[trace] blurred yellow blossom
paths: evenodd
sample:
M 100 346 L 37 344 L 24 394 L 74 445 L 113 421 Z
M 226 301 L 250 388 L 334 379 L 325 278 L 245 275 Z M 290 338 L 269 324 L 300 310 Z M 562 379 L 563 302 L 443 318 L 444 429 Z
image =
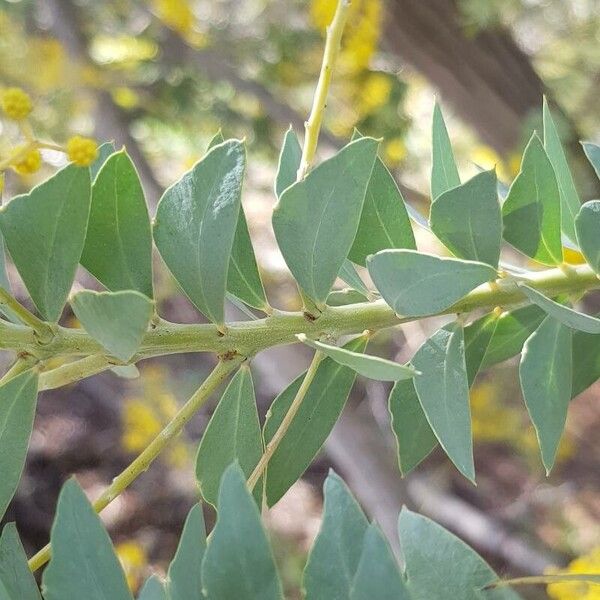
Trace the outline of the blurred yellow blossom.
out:
M 586 263 L 585 257 L 578 251 L 567 247 L 563 247 L 563 258 L 564 262 L 573 265 L 578 265 Z
M 550 598 L 557 600 L 600 600 L 600 585 L 595 585 L 584 582 L 571 582 L 567 583 L 555 583 L 547 585 L 547 592 Z M 552 573 L 571 574 L 595 574 L 600 575 L 600 545 L 589 553 L 574 560 L 563 570 L 551 570 Z
M 136 108 L 139 104 L 139 97 L 135 90 L 129 87 L 123 86 L 113 88 L 111 94 L 115 103 L 122 108 L 129 110 Z
M 136 453 L 142 451 L 160 432 L 168 422 L 172 420 L 179 410 L 179 406 L 175 397 L 168 389 L 165 372 L 160 367 L 150 366 L 143 369 L 142 388 L 140 396 L 127 397 L 123 406 L 122 420 L 123 424 L 122 445 L 127 452 Z M 181 440 L 174 440 L 168 447 L 163 456 L 168 463 L 177 468 L 185 466 L 189 462 L 190 454 L 187 444 Z
M 157 15 L 167 26 L 184 35 L 190 33 L 193 27 L 195 19 L 191 8 L 189 4 L 186 0 L 153 0 L 152 3 L 153 8 Z
M 143 570 L 147 563 L 147 556 L 143 547 L 136 540 L 129 540 L 116 545 L 115 550 L 124 570 L 129 588 L 133 591 L 137 590 L 141 583 L 143 575 Z
M 33 107 L 30 96 L 22 89 L 18 87 L 10 87 L 1 92 L 0 101 L 3 110 L 7 117 L 14 120 L 23 120 L 30 114 Z
M 383 150 L 386 161 L 393 165 L 400 163 L 405 157 L 407 153 L 406 146 L 403 139 L 399 137 L 396 137 L 384 142 Z
M 18 173 L 22 175 L 28 175 L 36 172 L 41 168 L 42 159 L 40 151 L 36 148 L 31 148 L 23 155 L 17 152 L 19 156 L 12 164 L 13 169 Z
M 359 102 L 360 102 L 359 109 L 361 113 L 368 114 L 383 106 L 388 102 L 393 86 L 392 80 L 386 73 L 374 72 L 367 75 L 362 85 L 362 91 Z
M 66 149 L 69 160 L 79 166 L 85 167 L 91 165 L 96 159 L 98 155 L 98 148 L 97 143 L 95 140 L 76 135 L 70 138 L 67 142 Z

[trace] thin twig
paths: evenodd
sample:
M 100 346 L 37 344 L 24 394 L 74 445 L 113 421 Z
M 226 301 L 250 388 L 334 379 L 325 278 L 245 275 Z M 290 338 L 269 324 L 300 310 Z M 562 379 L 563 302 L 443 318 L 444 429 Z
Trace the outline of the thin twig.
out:
M 22 305 L 10 294 L 4 289 L 0 287 L 0 306 L 7 308 L 25 324 L 32 328 L 36 333 L 41 342 L 47 342 L 51 340 L 54 335 L 53 327 L 47 323 L 38 318 Z
M 127 468 L 118 475 L 93 504 L 95 510 L 99 513 L 130 486 L 138 476 L 145 472 L 171 440 L 176 437 L 199 409 L 226 378 L 232 372 L 244 361 L 244 357 L 239 356 L 227 361 L 222 361 L 217 365 L 195 393 L 190 398 L 177 414 Z M 29 560 L 29 566 L 32 571 L 37 570 L 49 560 L 51 555 L 51 547 L 49 543 Z

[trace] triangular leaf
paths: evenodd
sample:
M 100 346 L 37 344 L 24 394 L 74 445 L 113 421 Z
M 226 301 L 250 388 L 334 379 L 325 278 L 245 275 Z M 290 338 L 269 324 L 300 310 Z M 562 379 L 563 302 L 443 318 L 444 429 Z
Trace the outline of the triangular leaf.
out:
M 308 173 L 304 179 L 288 187 L 282 194 L 273 212 L 273 227 L 278 244 L 287 264 L 302 290 L 320 307 L 324 306 L 327 296 L 352 245 L 356 234 L 368 184 L 376 156 L 378 142 L 371 138 L 363 138 L 349 144 L 333 157 L 325 161 Z
M 561 206 L 561 231 L 572 241 L 576 241 L 574 222 L 575 218 L 579 211 L 581 203 L 557 130 L 550 111 L 546 97 L 544 97 L 543 106 L 544 147 L 554 170 L 559 190 Z
M 483 587 L 497 580 L 497 575 L 479 555 L 462 541 L 429 519 L 403 508 L 399 520 L 399 533 L 405 561 L 411 600 L 431 600 L 439 598 L 452 598 L 463 600 L 516 600 L 520 597 L 509 589 L 498 589 L 482 592 Z
M 114 143 L 111 141 L 102 143 L 98 148 L 98 155 L 96 159 L 90 166 L 90 172 L 92 183 L 97 176 L 97 175 L 101 168 L 109 157 L 114 153 L 116 149 Z
M 375 524 L 371 524 L 364 535 L 363 546 L 361 555 L 351 588 L 350 600 L 410 600 L 409 593 L 400 573 L 400 569 L 387 541 L 380 530 Z
M 70 164 L 33 189 L 27 194 L 15 197 L 9 204 L 0 209 L 0 226 L 12 258 L 35 305 L 45 320 L 58 321 L 72 285 L 84 245 L 90 207 L 91 190 L 89 169 Z
M 453 254 L 459 258 L 482 262 L 498 268 L 502 235 L 502 219 L 497 194 L 497 182 L 495 170 L 481 172 L 465 183 L 439 195 L 431 205 L 430 222 L 432 231 Z
M 499 316 L 492 312 L 477 320 L 464 329 L 465 353 L 465 361 L 469 386 L 470 388 L 483 364 L 494 337 L 499 320 Z
M 573 398 L 588 388 L 600 378 L 600 346 L 598 336 L 581 332 L 574 332 L 572 336 L 572 384 L 571 395 Z
M 596 273 L 600 274 L 600 200 L 594 200 L 585 203 L 581 208 L 579 213 L 576 218 L 577 239 L 582 253 L 590 266 Z
M 242 366 L 230 382 L 210 420 L 199 446 L 196 461 L 196 476 L 204 499 L 216 506 L 221 477 L 229 465 L 237 461 L 246 477 L 249 477 L 260 459 L 263 451 L 262 435 L 257 410 L 252 376 L 248 366 Z M 262 497 L 261 485 L 255 487 L 257 503 L 261 501 Z
M 201 567 L 206 547 L 206 533 L 203 514 L 201 505 L 197 504 L 190 510 L 185 522 L 176 553 L 169 567 L 167 580 L 168 600 L 203 600 Z
M 388 406 L 391 417 L 391 425 L 397 444 L 399 469 L 404 477 L 426 458 L 438 444 L 437 439 L 429 424 L 418 398 L 413 381 L 405 380 L 396 383 L 392 389 L 388 401 Z
M 344 599 L 349 598 L 354 576 L 359 564 L 364 536 L 368 527 L 368 522 L 358 504 L 343 481 L 331 470 L 324 484 L 324 506 L 321 527 L 308 557 L 303 577 L 303 585 L 306 600 L 330 600 L 334 598 Z
M 598 178 L 600 178 L 600 146 L 596 144 L 588 142 L 581 142 L 583 148 L 587 158 L 597 174 Z
M 278 199 L 285 189 L 296 182 L 298 169 L 301 161 L 302 151 L 298 138 L 291 126 L 287 131 L 285 135 L 279 158 L 279 162 L 275 182 L 275 194 Z
M 367 256 L 384 249 L 395 248 L 405 248 L 416 249 L 414 236 L 403 197 L 394 179 L 380 158 L 378 157 L 375 162 L 368 185 L 358 228 L 353 244 L 348 255 L 353 262 L 365 266 Z M 352 139 L 360 139 L 360 134 L 356 132 Z
M 80 262 L 94 276 L 111 291 L 128 290 L 136 290 L 151 298 L 153 294 L 152 273 L 152 238 L 150 221 L 143 191 L 138 174 L 130 158 L 124 149 L 109 157 L 98 173 L 93 186 L 90 215 L 84 250 Z
M 10 523 L 4 526 L 0 540 L 0 580 L 4 585 L 9 596 L 15 600 L 42 600 L 34 577 L 28 565 L 27 558 L 14 523 Z
M 204 558 L 202 568 L 202 579 L 205 593 L 210 600 L 227 600 L 247 598 L 259 598 L 263 600 L 279 600 L 283 599 L 281 586 L 268 540 L 262 526 L 259 512 L 255 502 L 247 489 L 245 476 L 238 465 L 234 464 L 227 469 L 222 477 L 218 503 L 218 516 Z
M 188 297 L 203 314 L 216 324 L 223 325 L 224 305 L 229 265 L 240 208 L 241 191 L 246 162 L 244 144 L 237 140 L 230 140 L 213 148 L 189 171 L 176 183 L 166 190 L 160 201 L 154 224 L 154 237 L 158 250 L 173 275 Z
M 523 157 L 520 172 L 512 184 L 502 209 L 504 228 L 504 239 L 527 256 L 544 264 L 553 265 L 562 263 L 561 222 L 561 213 L 560 194 L 553 168 L 538 136 L 534 134 L 526 147 Z
M 134 355 L 139 348 L 153 313 L 153 303 L 144 295 L 135 291 L 105 292 L 96 292 L 85 290 L 74 295 L 71 300 L 71 305 L 76 316 L 88 333 L 102 344 L 107 351 L 118 359 L 126 362 Z
M 325 358 L 320 363 L 314 378 L 309 386 L 299 410 L 270 460 L 267 470 L 266 485 L 266 499 L 268 506 L 274 505 L 306 470 L 323 445 L 340 415 L 345 404 L 356 375 L 355 371 L 339 364 L 330 358 Z M 301 375 L 279 394 L 269 409 L 263 431 L 266 444 L 271 440 L 282 421 L 300 386 L 303 376 Z M 345 348 L 354 352 L 362 352 L 366 345 L 366 338 L 359 337 L 346 344 Z
M 519 371 L 521 386 L 526 406 L 536 431 L 542 455 L 542 459 L 548 474 L 553 466 L 560 439 L 564 429 L 572 386 L 572 355 L 571 351 L 572 333 L 570 329 L 551 317 L 547 317 L 533 334 L 529 337 L 524 346 Z
M 52 557 L 43 574 L 43 592 L 45 600 L 80 600 L 84 598 L 109 598 L 113 600 L 131 600 L 132 597 L 127 585 L 124 573 L 112 546 L 111 541 L 98 516 L 74 478 L 64 484 L 59 497 L 55 520 L 51 531 Z
M 167 595 L 167 591 L 164 584 L 157 575 L 152 575 L 145 582 L 138 596 L 138 600 L 170 600 Z
M 359 374 L 372 379 L 384 381 L 395 381 L 412 378 L 417 374 L 415 370 L 409 366 L 404 365 L 385 359 L 379 357 L 362 354 L 307 338 L 304 334 L 300 334 L 296 337 L 303 343 L 315 349 L 320 351 L 342 365 L 351 368 Z
M 338 275 L 344 282 L 356 291 L 368 298 L 370 296 L 370 292 L 362 280 L 353 264 L 350 260 L 346 259 L 343 263 Z
M 581 313 L 554 301 L 533 288 L 528 286 L 523 283 L 518 283 L 519 286 L 527 296 L 529 300 L 538 306 L 549 315 L 564 325 L 572 329 L 592 334 L 600 334 L 600 319 Z
M 443 193 L 461 184 L 446 126 L 443 117 L 440 107 L 436 102 L 434 107 L 432 131 L 432 162 L 431 185 L 431 198 L 434 200 Z
M 470 405 L 469 400 L 469 387 L 465 362 L 463 328 L 457 324 L 451 324 L 437 331 L 421 346 L 412 359 L 411 364 L 422 373 L 413 380 L 420 403 L 431 427 L 448 456 L 463 475 L 474 482 L 475 477 L 473 456 Z
M 441 257 L 409 250 L 384 250 L 368 258 L 369 272 L 377 289 L 385 300 L 397 314 L 406 317 L 414 317 L 431 315 L 448 309 L 477 286 L 496 278 L 496 269 L 482 263 Z
M 30 370 L 14 377 L 0 387 L 0 472 L 2 476 L 0 480 L 0 519 L 3 516 L 17 488 L 25 462 L 28 447 L 33 425 L 37 398 L 38 376 L 34 371 Z

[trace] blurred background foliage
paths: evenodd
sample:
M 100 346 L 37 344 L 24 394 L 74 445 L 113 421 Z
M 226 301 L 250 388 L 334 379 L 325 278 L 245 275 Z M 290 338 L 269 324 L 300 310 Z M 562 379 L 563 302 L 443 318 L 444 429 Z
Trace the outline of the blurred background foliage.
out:
M 265 281 L 276 306 L 295 309 L 299 302 L 270 231 L 273 174 L 283 133 L 290 124 L 301 134 L 319 70 L 325 29 L 332 16 L 335 0 L 0 0 L 0 87 L 22 86 L 35 101 L 31 121 L 37 136 L 60 144 L 75 133 L 125 145 L 137 164 L 151 208 L 165 188 L 202 156 L 215 131 L 247 140 L 250 158 L 244 205 Z M 319 151 L 325 157 L 350 138 L 355 127 L 363 133 L 383 138 L 380 154 L 397 177 L 408 202 L 427 212 L 431 114 L 435 96 L 442 103 L 463 177 L 495 165 L 501 178 L 509 183 L 518 170 L 522 148 L 533 127 L 540 129 L 542 93 L 552 102 L 583 199 L 598 197 L 598 183 L 585 165 L 577 139 L 600 141 L 600 0 L 354 0 L 330 97 Z M 502 573 L 530 574 L 568 565 L 573 573 L 600 569 L 600 456 L 598 387 L 586 392 L 574 403 L 560 453 L 560 464 L 549 480 L 543 476 L 534 433 L 521 402 L 513 368 L 501 367 L 482 376 L 471 393 L 479 479 L 477 490 L 459 478 L 436 452 L 418 472 L 401 482 L 382 431 L 387 415 L 383 385 L 365 381 L 356 386 L 346 416 L 334 432 L 324 454 L 268 517 L 291 598 L 296 597 L 305 552 L 318 527 L 321 482 L 330 464 L 343 473 L 369 512 L 386 527 L 386 518 L 405 503 L 432 516 L 476 546 Z M 29 551 L 46 541 L 59 485 L 73 471 L 92 496 L 163 427 L 208 368 L 208 358 L 184 356 L 140 365 L 141 377 L 129 381 L 105 374 L 68 389 L 43 395 L 26 476 L 8 517 L 17 521 Z M 150 570 L 165 568 L 184 515 L 196 495 L 192 472 L 195 445 L 210 416 L 203 413 L 147 476 L 104 513 L 134 589 Z M 263 416 L 274 394 L 302 369 L 306 358 L 300 349 L 286 349 L 261 355 L 254 364 L 260 410 Z M 437 323 L 412 324 L 395 333 L 380 335 L 375 350 L 405 361 Z M 200 319 L 162 269 L 155 274 L 162 315 L 184 322 Z M 43 149 L 44 168 L 32 175 L 7 174 L 6 198 L 35 184 L 65 159 L 61 153 Z M 600 599 L 600 591 L 563 584 L 528 592 L 531 598 Z M 11 121 L 0 121 L 0 158 L 20 143 L 21 130 Z M 420 248 L 444 251 L 425 233 L 417 231 Z M 95 284 L 82 272 L 80 285 Z M 17 293 L 25 294 L 12 272 Z M 243 318 L 231 308 L 230 318 Z

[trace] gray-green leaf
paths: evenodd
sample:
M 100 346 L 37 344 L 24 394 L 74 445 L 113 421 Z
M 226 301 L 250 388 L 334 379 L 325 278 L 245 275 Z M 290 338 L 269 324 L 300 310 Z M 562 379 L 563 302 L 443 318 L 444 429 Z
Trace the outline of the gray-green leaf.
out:
M 325 499 L 321 527 L 308 558 L 303 577 L 303 586 L 306 600 L 318 600 L 349 599 L 354 578 L 361 556 L 362 542 L 368 527 L 368 522 L 358 504 L 343 481 L 331 470 L 324 484 L 324 493 Z
M 302 151 L 298 138 L 291 126 L 287 131 L 285 135 L 279 158 L 279 162 L 275 182 L 275 194 L 278 199 L 285 189 L 296 182 L 298 169 L 301 161 Z
M 0 540 L 0 580 L 4 585 L 9 596 L 14 600 L 42 600 L 34 577 L 28 565 L 27 558 L 14 523 L 10 523 L 4 526 Z
M 303 333 L 296 336 L 301 342 L 315 349 L 320 351 L 342 365 L 351 368 L 359 374 L 372 379 L 384 381 L 397 381 L 403 379 L 408 379 L 414 377 L 417 373 L 412 367 L 400 364 L 380 357 L 367 355 L 339 347 L 329 345 L 316 340 L 312 340 L 308 338 Z
M 202 509 L 201 505 L 197 504 L 190 511 L 185 522 L 176 553 L 169 567 L 167 582 L 168 600 L 203 600 L 201 567 L 206 547 L 206 533 Z
M 600 274 L 600 200 L 592 200 L 584 204 L 581 208 L 575 222 L 579 246 L 586 260 L 590 266 L 595 272 Z
M 378 157 L 375 162 L 368 185 L 358 228 L 354 241 L 348 255 L 349 259 L 358 264 L 365 266 L 367 256 L 384 249 L 395 248 L 405 248 L 416 249 L 414 236 L 403 197 L 394 179 L 380 158 Z M 352 139 L 359 139 L 360 134 L 356 132 Z
M 80 263 L 94 276 L 111 291 L 128 290 L 137 290 L 152 299 L 153 294 L 152 273 L 152 237 L 150 221 L 142 187 L 136 169 L 124 149 L 109 157 L 99 171 L 92 188 L 91 208 L 85 244 Z
M 522 283 L 518 283 L 519 286 L 531 301 L 542 309 L 549 315 L 564 325 L 572 329 L 592 334 L 600 334 L 600 319 L 576 311 L 564 305 L 560 304 L 545 296 L 538 291 Z
M 100 145 L 98 149 L 98 155 L 96 159 L 90 166 L 90 173 L 92 181 L 93 182 L 101 168 L 109 157 L 116 151 L 114 143 L 112 142 L 105 142 Z
M 371 294 L 361 278 L 353 264 L 350 260 L 345 259 L 338 275 L 342 280 L 356 291 L 368 298 Z
M 224 304 L 230 260 L 240 207 L 241 191 L 246 162 L 243 142 L 230 140 L 212 148 L 199 162 L 176 183 L 165 191 L 160 201 L 154 225 L 154 238 L 158 249 L 171 272 L 185 293 L 200 311 L 216 324 L 222 325 L 224 317 Z
M 388 407 L 391 417 L 391 426 L 396 440 L 398 453 L 398 461 L 401 474 L 405 476 L 426 458 L 438 444 L 437 439 L 431 428 L 420 403 L 414 386 L 414 382 L 410 380 L 403 380 L 396 383 L 392 389 L 388 401 Z
M 127 585 L 124 573 L 114 551 L 111 541 L 98 516 L 74 478 L 64 484 L 59 497 L 56 515 L 51 533 L 52 557 L 48 566 L 43 573 L 43 593 L 45 600 L 80 600 L 84 598 L 91 600 L 131 600 L 132 597 Z
M 220 481 L 224 472 L 234 461 L 238 462 L 246 477 L 250 475 L 260 459 L 263 451 L 262 435 L 257 410 L 252 376 L 249 367 L 244 365 L 239 370 L 229 384 L 212 416 L 200 443 L 196 459 L 196 476 L 203 496 L 206 501 L 216 506 Z M 256 501 L 260 503 L 262 495 L 261 486 L 256 485 Z
M 377 289 L 385 300 L 397 314 L 406 317 L 414 317 L 431 315 L 448 309 L 479 285 L 494 279 L 497 271 L 488 265 L 481 263 L 441 257 L 409 250 L 384 250 L 368 258 L 369 272 Z
M 446 126 L 440 108 L 436 101 L 433 114 L 432 137 L 432 161 L 431 184 L 431 198 L 434 200 L 443 193 L 461 184 Z
M 323 445 L 340 415 L 345 404 L 356 375 L 355 371 L 336 362 L 330 358 L 325 358 L 320 363 L 314 378 L 308 389 L 298 412 L 269 462 L 266 479 L 266 499 L 268 506 L 274 505 L 306 470 Z M 266 444 L 270 441 L 281 423 L 301 384 L 303 375 L 301 375 L 279 394 L 269 409 L 263 431 Z M 356 352 L 362 352 L 366 345 L 366 338 L 359 337 L 346 344 L 344 348 Z
M 371 138 L 362 138 L 349 144 L 333 157 L 325 161 L 308 173 L 304 179 L 293 184 L 283 192 L 273 212 L 273 227 L 278 244 L 289 268 L 303 291 L 320 307 L 324 306 L 328 294 L 353 243 L 356 234 L 368 184 L 376 157 L 378 142 Z
M 364 536 L 363 546 L 361 555 L 351 588 L 350 600 L 410 600 L 409 593 L 400 573 L 400 569 L 387 541 L 376 524 L 370 524 Z
M 553 265 L 562 263 L 561 224 L 561 209 L 560 194 L 553 167 L 538 136 L 534 133 L 524 152 L 520 172 L 512 184 L 502 209 L 504 228 L 504 239 L 527 256 L 544 264 Z
M 596 144 L 589 142 L 581 142 L 583 148 L 586 156 L 594 169 L 598 177 L 600 178 L 600 146 Z
M 557 130 L 550 111 L 546 97 L 544 97 L 543 106 L 543 117 L 544 147 L 554 170 L 559 190 L 561 206 L 561 230 L 571 241 L 576 241 L 574 221 L 579 211 L 581 203 Z
M 0 387 L 0 472 L 2 476 L 0 480 L 0 520 L 4 514 L 17 488 L 25 462 L 28 447 L 34 420 L 37 396 L 38 376 L 34 371 L 29 370 L 14 377 Z
M 499 316 L 492 312 L 477 320 L 464 329 L 465 351 L 465 361 L 469 386 L 472 385 L 485 359 L 495 334 L 499 321 Z
M 399 531 L 406 567 L 405 574 L 408 578 L 408 586 L 411 600 L 427 600 L 452 598 L 463 600 L 516 600 L 520 597 L 509 589 L 501 588 L 482 592 L 483 587 L 497 580 L 497 575 L 481 557 L 462 541 L 429 519 L 403 508 L 399 520 Z
M 157 575 L 152 575 L 145 582 L 138 596 L 138 600 L 170 600 L 167 595 L 167 591 L 164 584 Z
M 544 465 L 548 474 L 552 468 L 565 423 L 572 389 L 572 330 L 551 317 L 548 316 L 526 342 L 523 348 L 519 371 L 521 386 L 526 406 L 536 431 Z
M 473 458 L 469 388 L 465 363 L 463 327 L 455 323 L 442 328 L 432 335 L 418 350 L 411 361 L 413 366 L 422 373 L 413 380 L 419 400 L 429 423 L 445 452 L 463 475 L 473 482 L 475 478 Z
M 227 469 L 222 477 L 218 504 L 218 517 L 205 553 L 202 568 L 202 578 L 204 590 L 208 600 L 223 600 L 259 598 L 263 600 L 279 600 L 283 598 L 281 586 L 268 540 L 262 526 L 259 512 L 255 502 L 247 489 L 245 476 L 239 466 L 234 464 Z
M 499 260 L 502 235 L 502 217 L 497 195 L 497 180 L 495 170 L 481 172 L 465 183 L 439 195 L 431 205 L 430 220 L 431 229 L 447 248 L 457 257 L 485 263 L 497 269 Z
M 23 280 L 36 307 L 47 321 L 58 321 L 72 285 L 84 245 L 90 207 L 91 186 L 89 169 L 70 164 L 33 189 L 27 194 L 15 197 L 9 204 L 0 209 L 0 226 L 13 261 Z
M 153 313 L 153 303 L 144 295 L 136 291 L 98 292 L 84 290 L 74 295 L 71 300 L 71 305 L 76 316 L 87 332 L 101 344 L 112 355 L 125 362 L 132 358 L 139 348 Z

